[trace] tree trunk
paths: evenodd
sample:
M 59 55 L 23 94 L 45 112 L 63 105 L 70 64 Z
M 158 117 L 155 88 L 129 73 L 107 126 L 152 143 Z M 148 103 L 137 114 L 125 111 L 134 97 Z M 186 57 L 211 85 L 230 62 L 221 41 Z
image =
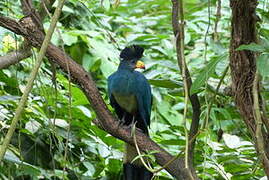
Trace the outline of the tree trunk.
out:
M 259 18 L 256 13 L 257 0 L 230 0 L 230 6 L 232 9 L 232 19 L 231 23 L 232 27 L 230 47 L 230 65 L 231 71 L 233 92 L 235 93 L 235 102 L 246 125 L 255 143 L 256 149 L 257 151 L 257 143 L 255 134 L 256 128 L 254 113 L 253 108 L 253 95 L 252 91 L 256 70 L 256 55 L 254 51 L 245 50 L 237 51 L 236 48 L 243 44 L 257 43 L 256 30 L 256 23 Z M 265 167 L 265 172 L 269 177 L 269 170 Z M 263 136 L 268 137 L 264 130 L 263 132 Z M 265 165 L 264 160 L 262 165 Z M 256 154 L 259 154 L 258 150 Z M 268 158 L 268 151 L 267 156 Z

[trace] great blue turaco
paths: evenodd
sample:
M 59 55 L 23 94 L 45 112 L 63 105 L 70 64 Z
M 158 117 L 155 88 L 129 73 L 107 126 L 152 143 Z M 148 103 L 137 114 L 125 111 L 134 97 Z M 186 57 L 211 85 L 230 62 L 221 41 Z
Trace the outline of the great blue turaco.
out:
M 120 121 L 125 125 L 129 126 L 136 122 L 136 127 L 140 129 L 144 133 L 148 136 L 148 128 L 150 124 L 150 117 L 151 113 L 152 99 L 151 88 L 147 80 L 143 74 L 134 69 L 139 68 L 145 69 L 145 66 L 143 62 L 139 60 L 143 55 L 144 49 L 137 45 L 133 45 L 124 48 L 120 54 L 120 63 L 118 68 L 116 72 L 109 76 L 108 81 L 108 91 L 109 95 L 110 103 L 114 109 Z M 153 174 L 144 167 L 140 160 L 132 161 L 137 155 L 136 149 L 133 146 L 126 144 L 125 155 L 123 165 L 123 176 L 125 180 L 149 180 L 152 178 Z

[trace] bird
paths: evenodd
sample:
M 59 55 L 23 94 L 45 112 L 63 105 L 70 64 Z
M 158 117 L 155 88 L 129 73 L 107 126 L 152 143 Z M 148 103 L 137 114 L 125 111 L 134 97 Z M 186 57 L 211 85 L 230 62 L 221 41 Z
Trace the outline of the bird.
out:
M 149 135 L 148 129 L 150 125 L 150 119 L 152 102 L 152 98 L 151 87 L 146 78 L 141 72 L 135 70 L 136 68 L 145 69 L 145 64 L 140 60 L 143 56 L 144 48 L 138 45 L 132 45 L 124 48 L 120 53 L 120 63 L 116 72 L 115 72 L 108 77 L 108 93 L 111 105 L 114 109 L 117 116 L 122 124 L 128 126 L 132 125 L 136 122 L 136 127 L 145 134 Z M 125 150 L 125 154 L 123 162 L 123 180 L 149 180 L 152 178 L 153 174 L 145 168 L 140 160 L 132 161 L 137 155 L 136 149 L 132 145 L 126 144 Z

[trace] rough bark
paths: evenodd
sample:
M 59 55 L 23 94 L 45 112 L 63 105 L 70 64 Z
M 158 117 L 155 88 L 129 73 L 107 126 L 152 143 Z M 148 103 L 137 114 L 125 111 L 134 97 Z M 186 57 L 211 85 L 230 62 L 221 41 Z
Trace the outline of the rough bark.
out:
M 5 55 L 0 57 L 0 69 L 7 68 L 11 65 L 13 65 L 19 62 L 20 61 L 25 59 L 31 56 L 32 55 L 31 51 L 31 47 L 27 41 L 25 41 L 18 50 L 15 50 Z M 49 10 L 51 9 L 52 5 L 55 1 L 56 0 L 42 0 L 42 2 L 40 4 L 39 12 L 36 12 L 34 8 L 31 0 L 21 0 L 22 7 L 23 13 L 26 16 L 30 15 L 33 12 L 39 17 L 40 14 L 40 22 L 42 22 L 46 16 L 47 14 L 46 9 Z
M 235 93 L 235 102 L 244 121 L 255 143 L 256 148 L 257 150 L 257 140 L 255 136 L 256 128 L 254 112 L 253 107 L 253 94 L 252 89 L 256 71 L 256 56 L 255 52 L 247 50 L 243 50 L 239 51 L 236 50 L 240 45 L 253 43 L 257 43 L 256 30 L 256 23 L 259 18 L 257 17 L 256 12 L 257 0 L 230 0 L 230 5 L 232 9 L 232 21 L 231 23 L 232 27 L 230 49 L 230 65 L 231 71 L 233 92 Z M 269 170 L 265 167 L 265 172 L 269 177 Z M 268 136 L 263 130 L 263 136 L 267 138 Z M 267 150 L 267 158 L 268 156 L 268 147 Z
M 68 68 L 67 65 L 68 63 L 70 73 L 72 78 L 72 81 L 81 87 L 91 104 L 97 115 L 99 121 L 98 125 L 100 125 L 105 131 L 109 133 L 113 136 L 122 140 L 132 145 L 134 145 L 133 139 L 130 134 L 131 134 L 131 130 L 123 127 L 119 127 L 116 119 L 112 115 L 108 109 L 93 81 L 90 74 L 83 69 L 81 65 L 78 64 L 74 61 L 66 54 L 59 48 L 51 44 L 50 44 L 47 50 L 46 56 L 53 61 L 58 65 L 66 72 Z M 0 16 L 0 26 L 1 26 L 10 30 L 17 34 L 24 36 L 31 44 L 33 46 L 39 48 L 43 40 L 44 36 L 43 32 L 36 26 L 30 16 L 25 17 L 18 22 L 6 17 Z M 162 166 L 174 157 L 167 152 L 149 138 L 149 137 L 138 131 L 136 131 L 136 135 L 137 141 L 139 148 L 143 151 L 158 151 L 154 155 L 158 164 Z M 188 173 L 184 168 L 184 161 L 181 157 L 168 166 L 166 169 L 170 174 L 178 179 L 182 179 L 186 180 L 190 179 Z
M 31 56 L 32 55 L 31 51 L 31 47 L 25 43 L 25 44 L 22 45 L 22 48 L 21 48 L 16 51 L 11 52 L 7 54 L 4 56 L 0 56 L 0 69 L 6 68 L 19 62 L 19 61 Z
M 235 93 L 235 98 L 236 104 L 239 109 L 250 132 L 253 136 L 255 133 L 255 123 L 252 109 L 253 105 L 252 92 L 252 86 L 256 70 L 255 55 L 254 51 L 246 51 L 248 50 L 238 51 L 235 49 L 244 44 L 249 44 L 256 41 L 256 20 L 253 19 L 253 15 L 255 15 L 255 11 L 257 0 L 231 0 L 232 16 L 232 34 L 230 50 L 230 63 L 232 79 L 233 84 L 232 88 Z

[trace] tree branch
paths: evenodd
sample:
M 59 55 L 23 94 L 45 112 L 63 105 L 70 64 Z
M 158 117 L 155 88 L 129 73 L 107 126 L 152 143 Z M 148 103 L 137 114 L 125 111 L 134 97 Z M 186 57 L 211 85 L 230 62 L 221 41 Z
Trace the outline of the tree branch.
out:
M 66 54 L 59 48 L 51 44 L 50 44 L 47 50 L 46 55 L 49 59 L 53 61 L 58 65 L 66 72 L 68 71 L 67 63 L 69 65 L 69 69 L 73 82 L 79 85 L 84 92 L 86 96 L 91 103 L 92 107 L 96 113 L 100 123 L 99 124 L 104 130 L 113 136 L 122 140 L 129 144 L 134 145 L 133 139 L 131 136 L 131 130 L 123 127 L 119 128 L 117 120 L 116 120 L 108 109 L 99 92 L 90 74 L 83 69 L 81 65 L 78 64 L 74 61 Z M 11 30 L 16 33 L 17 32 L 21 34 L 28 39 L 31 44 L 35 47 L 39 48 L 44 38 L 44 34 L 37 28 L 33 26 L 35 26 L 33 22 L 27 17 L 22 20 L 18 26 L 16 21 L 9 19 L 9 17 L 7 22 L 4 20 L 8 19 L 0 15 L 0 25 Z M 154 155 L 158 164 L 162 166 L 163 165 L 173 158 L 173 156 L 167 152 L 149 138 L 149 137 L 138 131 L 136 131 L 137 144 L 142 151 L 158 151 Z M 166 169 L 170 174 L 178 179 L 182 179 L 186 180 L 190 179 L 188 172 L 184 168 L 184 161 L 181 157 L 168 166 Z M 12 27 L 15 25 L 20 28 Z
M 0 69 L 6 68 L 10 66 L 11 65 L 18 63 L 19 61 L 29 57 L 32 55 L 30 46 L 28 44 L 24 43 L 23 42 L 22 48 L 19 49 L 11 52 L 7 54 L 4 56 L 0 56 Z
M 217 41 L 219 37 L 218 32 L 218 24 L 220 20 L 221 16 L 221 0 L 217 0 L 217 5 L 216 16 L 215 14 L 216 18 L 214 28 L 214 32 L 213 37 L 214 41 Z
M 10 18 L 0 15 L 0 26 L 1 26 L 13 32 L 18 35 L 25 35 L 23 36 L 27 35 L 27 34 L 22 26 L 16 21 Z
M 33 5 L 31 0 L 20 0 L 23 14 L 26 16 L 30 14 L 33 8 Z
M 252 94 L 253 92 L 253 108 L 255 120 L 256 126 L 256 132 L 255 132 L 257 148 L 258 152 L 257 152 L 262 160 L 263 162 L 264 168 L 267 175 L 268 178 L 269 176 L 269 161 L 267 155 L 266 157 L 266 153 L 264 145 L 264 140 L 262 132 L 262 125 L 263 125 L 260 108 L 259 100 L 259 96 L 258 90 L 259 90 L 258 86 L 259 82 L 259 76 L 258 72 L 256 72 L 253 84 Z
M 47 15 L 46 8 L 49 12 L 51 10 L 52 6 L 55 1 L 56 0 L 42 0 L 40 4 L 39 11 L 38 10 L 41 20 L 43 20 L 46 16 Z
M 189 145 L 189 157 L 188 155 L 189 161 L 189 165 L 191 165 L 191 169 L 193 174 L 195 174 L 194 172 L 193 163 L 195 143 L 196 135 L 198 131 L 199 127 L 200 115 L 201 112 L 200 107 L 200 103 L 197 94 L 194 94 L 189 96 L 193 111 L 192 117 L 192 121 L 189 133 L 189 140 L 194 139 Z M 175 38 L 176 37 L 180 34 L 179 13 L 179 4 L 178 0 L 171 0 L 173 5 L 172 10 L 172 25 Z M 181 52 L 182 46 L 179 41 L 176 41 L 176 46 L 177 58 L 179 62 L 179 67 L 182 72 L 182 61 Z M 185 77 L 187 81 L 187 86 L 189 93 L 192 83 L 191 77 L 187 66 L 186 65 Z
M 5 55 L 0 57 L 0 69 L 7 68 L 11 65 L 13 65 L 24 59 L 25 59 L 31 56 L 32 55 L 31 51 L 31 47 L 27 40 L 26 40 L 19 49 L 11 52 Z M 42 22 L 46 16 L 46 12 L 45 9 L 47 6 L 49 10 L 55 1 L 56 0 L 43 0 L 40 5 L 40 9 L 38 13 Z M 35 8 L 33 6 L 31 0 L 21 0 L 21 2 L 24 16 L 25 15 L 29 15 L 32 11 L 30 10 Z

